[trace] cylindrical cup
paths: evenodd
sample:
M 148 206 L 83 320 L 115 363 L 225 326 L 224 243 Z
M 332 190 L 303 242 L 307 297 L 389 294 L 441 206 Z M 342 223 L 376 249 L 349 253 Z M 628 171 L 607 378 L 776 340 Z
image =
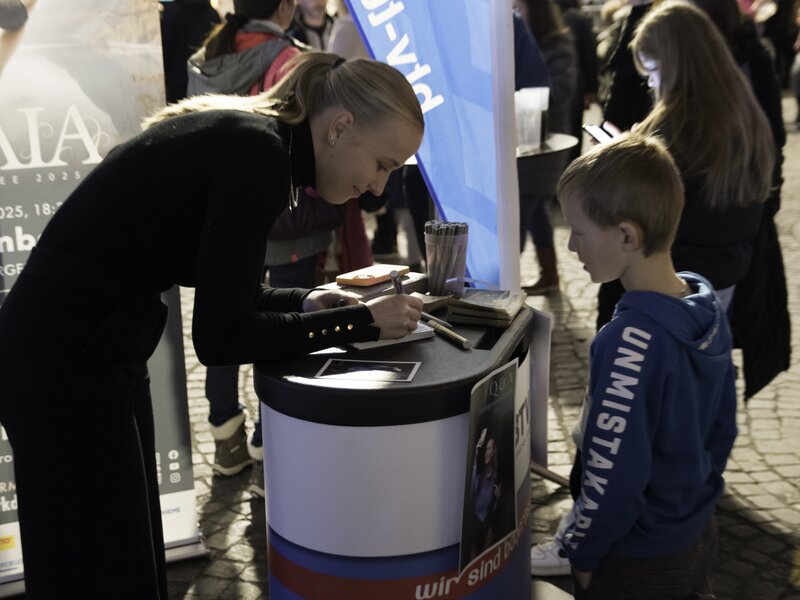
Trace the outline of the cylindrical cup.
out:
M 468 233 L 450 235 L 425 233 L 425 240 L 427 256 L 428 288 L 430 294 L 438 296 L 451 294 L 457 297 L 463 296 L 466 264 Z

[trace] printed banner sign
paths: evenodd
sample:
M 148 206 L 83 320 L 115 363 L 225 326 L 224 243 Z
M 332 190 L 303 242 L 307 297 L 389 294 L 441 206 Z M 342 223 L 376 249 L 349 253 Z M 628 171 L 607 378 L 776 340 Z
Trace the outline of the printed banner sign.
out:
M 164 103 L 163 74 L 158 3 L 151 0 L 21 0 L 27 9 L 19 13 L 17 21 L 10 20 L 8 7 L 16 3 L 0 3 L 0 304 L 16 281 L 48 220 L 72 191 L 112 147 L 139 132 L 142 118 Z M 193 482 L 180 310 L 177 289 L 164 295 L 171 312 L 167 330 L 150 365 L 159 455 L 164 528 L 167 547 L 199 540 Z M 23 570 L 13 469 L 13 454 L 4 430 L 0 432 L 0 583 L 21 578 Z
M 497 153 L 494 121 L 490 1 L 486 0 L 450 1 L 346 0 L 371 56 L 400 70 L 412 85 L 418 96 L 425 117 L 426 131 L 417 157 L 420 168 L 439 212 L 447 220 L 468 222 L 470 227 L 467 266 L 469 277 L 498 286 L 500 279 L 497 198 Z

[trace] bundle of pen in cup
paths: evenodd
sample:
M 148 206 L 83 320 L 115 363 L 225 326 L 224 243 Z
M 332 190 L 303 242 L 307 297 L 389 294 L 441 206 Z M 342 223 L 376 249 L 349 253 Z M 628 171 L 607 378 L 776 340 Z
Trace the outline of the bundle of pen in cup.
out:
M 440 296 L 451 294 L 456 297 L 461 297 L 464 292 L 464 284 L 467 252 L 468 230 L 468 223 L 463 223 L 433 220 L 426 222 L 424 235 L 426 247 L 426 257 L 428 280 L 428 290 L 431 295 Z

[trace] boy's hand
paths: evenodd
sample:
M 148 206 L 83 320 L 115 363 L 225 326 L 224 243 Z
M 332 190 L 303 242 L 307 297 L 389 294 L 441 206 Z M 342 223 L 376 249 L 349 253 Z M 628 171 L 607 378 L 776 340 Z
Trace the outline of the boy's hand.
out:
M 592 572 L 584 572 L 578 571 L 573 569 L 574 576 L 581 588 L 584 590 L 588 589 L 591 582 L 592 576 Z

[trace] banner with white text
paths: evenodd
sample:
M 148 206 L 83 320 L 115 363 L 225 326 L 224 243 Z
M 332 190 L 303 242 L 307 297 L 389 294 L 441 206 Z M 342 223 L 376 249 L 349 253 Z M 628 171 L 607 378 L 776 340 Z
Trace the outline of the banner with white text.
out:
M 446 220 L 468 222 L 470 229 L 467 263 L 468 274 L 473 279 L 498 285 L 500 281 L 497 192 L 498 186 L 498 153 L 496 148 L 492 64 L 490 0 L 406 2 L 395 0 L 346 0 L 372 57 L 399 69 L 412 85 L 419 98 L 425 118 L 426 132 L 417 156 L 419 165 L 440 215 Z
M 50 217 L 112 147 L 138 133 L 143 116 L 165 103 L 158 3 L 153 0 L 23 0 L 0 3 L 0 305 L 14 284 Z M 177 289 L 164 295 L 171 312 L 167 330 L 150 364 L 166 545 L 197 544 L 199 539 L 193 481 L 182 334 Z M 0 583 L 21 579 L 23 572 L 12 451 L 4 431 L 0 430 L 0 562 Z M 75 469 L 88 467 L 77 463 Z

